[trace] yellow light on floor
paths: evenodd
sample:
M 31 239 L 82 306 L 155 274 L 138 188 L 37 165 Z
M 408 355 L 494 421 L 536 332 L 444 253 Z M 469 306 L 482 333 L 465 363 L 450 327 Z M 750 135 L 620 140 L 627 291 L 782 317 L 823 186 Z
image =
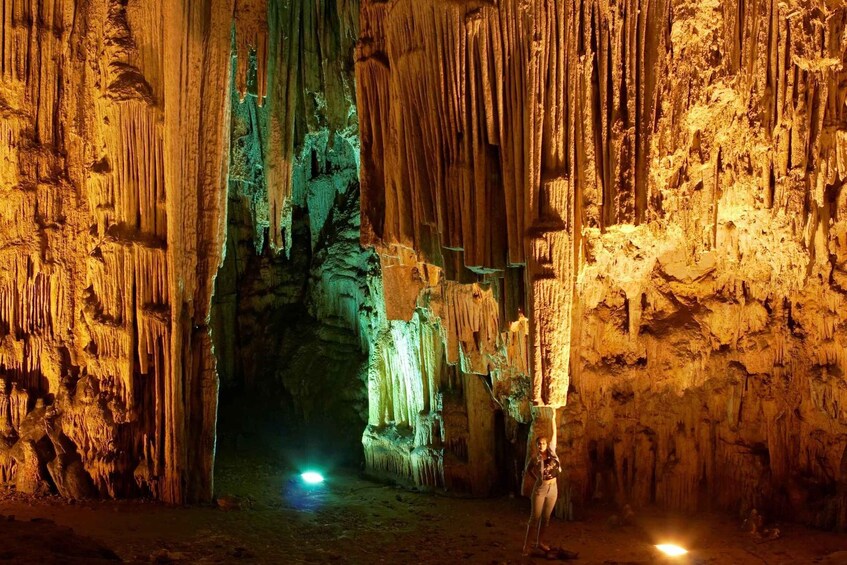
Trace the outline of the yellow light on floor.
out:
M 687 554 L 688 552 L 687 550 L 677 545 L 671 544 L 661 544 L 654 546 L 666 555 L 673 557 L 678 557 Z

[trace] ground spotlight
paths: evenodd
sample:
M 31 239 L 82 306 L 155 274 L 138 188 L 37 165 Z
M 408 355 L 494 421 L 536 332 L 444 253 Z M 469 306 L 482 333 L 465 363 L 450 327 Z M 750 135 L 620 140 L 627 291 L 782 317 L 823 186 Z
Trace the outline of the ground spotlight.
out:
M 687 550 L 677 545 L 673 544 L 659 544 L 654 546 L 660 551 L 666 555 L 672 557 L 678 557 L 687 554 L 688 552 Z
M 305 483 L 310 484 L 319 484 L 324 481 L 324 477 L 320 473 L 313 471 L 308 471 L 301 474 L 301 478 Z

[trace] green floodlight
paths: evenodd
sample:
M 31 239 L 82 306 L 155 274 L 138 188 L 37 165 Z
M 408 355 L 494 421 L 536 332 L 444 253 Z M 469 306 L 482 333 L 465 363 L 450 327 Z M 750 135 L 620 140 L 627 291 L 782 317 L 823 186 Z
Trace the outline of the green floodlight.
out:
M 301 478 L 305 483 L 310 484 L 319 484 L 324 481 L 324 477 L 320 473 L 313 471 L 308 471 L 301 474 Z

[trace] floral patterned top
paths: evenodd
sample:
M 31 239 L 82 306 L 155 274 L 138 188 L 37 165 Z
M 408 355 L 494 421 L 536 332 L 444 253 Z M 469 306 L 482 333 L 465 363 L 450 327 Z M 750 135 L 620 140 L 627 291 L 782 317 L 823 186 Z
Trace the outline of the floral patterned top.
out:
M 537 480 L 539 477 L 545 481 L 557 478 L 561 471 L 561 467 L 559 459 L 555 452 L 548 448 L 546 451 L 546 459 L 542 459 L 541 455 L 538 455 L 529 460 L 527 464 L 527 472 Z

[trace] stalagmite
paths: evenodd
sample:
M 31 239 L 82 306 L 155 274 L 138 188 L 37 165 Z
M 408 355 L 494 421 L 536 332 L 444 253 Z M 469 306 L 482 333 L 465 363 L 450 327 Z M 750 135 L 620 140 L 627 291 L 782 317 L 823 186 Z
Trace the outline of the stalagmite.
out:
M 12 434 L 14 430 L 11 418 L 11 404 L 9 395 L 7 393 L 6 379 L 0 379 L 0 435 L 4 438 L 9 438 Z
M 13 429 L 20 433 L 21 425 L 25 418 L 28 412 L 28 408 L 29 396 L 26 389 L 18 388 L 18 383 L 12 381 L 12 387 L 9 396 L 9 406 L 11 417 L 11 422 Z

